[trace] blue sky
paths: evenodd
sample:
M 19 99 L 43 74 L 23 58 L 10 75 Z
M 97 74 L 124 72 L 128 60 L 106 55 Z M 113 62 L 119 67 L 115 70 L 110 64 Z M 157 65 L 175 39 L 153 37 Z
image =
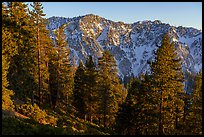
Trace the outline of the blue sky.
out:
M 133 23 L 139 21 L 150 20 L 154 21 L 155 20 L 160 20 L 165 23 L 169 23 L 171 25 L 176 26 L 193 27 L 198 29 L 202 29 L 202 2 L 42 2 L 44 9 L 44 13 L 46 14 L 46 18 L 53 16 L 72 17 L 84 15 L 92 13 L 113 21 L 121 21 L 127 23 Z

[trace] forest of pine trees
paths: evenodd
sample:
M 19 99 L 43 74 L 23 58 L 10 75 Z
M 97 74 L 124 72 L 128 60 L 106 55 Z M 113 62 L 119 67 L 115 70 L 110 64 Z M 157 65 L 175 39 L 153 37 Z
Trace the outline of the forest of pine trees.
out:
M 168 34 L 164 34 L 162 43 L 155 54 L 156 57 L 154 61 L 149 63 L 151 69 L 151 73 L 142 74 L 138 77 L 131 77 L 124 86 L 119 77 L 116 62 L 110 52 L 105 50 L 102 57 L 98 58 L 98 63 L 94 62 L 92 56 L 88 56 L 84 64 L 81 60 L 78 65 L 71 65 L 69 56 L 70 52 L 64 31 L 65 25 L 55 31 L 56 39 L 53 41 L 50 37 L 49 31 L 45 28 L 47 23 L 43 11 L 43 6 L 41 2 L 33 2 L 30 10 L 25 2 L 3 2 L 2 5 L 2 110 L 11 111 L 16 111 L 34 119 L 38 123 L 42 124 L 43 120 L 48 122 L 46 124 L 52 126 L 49 129 L 51 135 L 55 127 L 64 128 L 65 125 L 67 128 L 65 133 L 65 129 L 55 132 L 59 134 L 75 134 L 74 128 L 68 130 L 71 118 L 81 120 L 82 122 L 93 123 L 98 130 L 107 132 L 116 135 L 187 135 L 202 134 L 202 72 L 195 74 L 183 74 L 180 57 L 176 54 L 176 50 L 173 42 L 171 43 Z M 191 85 L 188 87 L 184 88 L 185 77 Z M 86 126 L 87 131 L 82 134 L 97 134 L 96 131 L 88 131 Z M 10 126 L 3 127 L 3 134 L 9 134 L 7 128 Z M 15 100 L 21 100 L 24 105 L 15 104 Z M 38 130 L 40 135 L 45 131 Z M 76 127 L 76 122 L 72 126 Z M 34 134 L 34 131 L 29 132 Z

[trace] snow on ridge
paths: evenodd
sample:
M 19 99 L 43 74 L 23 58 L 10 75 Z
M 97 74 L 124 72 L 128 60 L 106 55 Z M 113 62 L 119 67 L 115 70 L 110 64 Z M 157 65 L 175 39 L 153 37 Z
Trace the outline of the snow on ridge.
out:
M 83 58 L 84 59 L 88 53 L 91 53 L 95 56 L 97 56 L 95 50 L 98 45 L 101 49 L 101 53 L 105 49 L 110 50 L 114 47 L 117 47 L 117 53 L 115 53 L 114 57 L 118 66 L 121 66 L 123 63 L 131 66 L 123 66 L 131 69 L 126 70 L 130 72 L 125 72 L 124 68 L 119 68 L 119 75 L 122 77 L 129 73 L 130 76 L 132 72 L 136 76 L 145 71 L 149 71 L 149 67 L 147 64 L 147 60 L 152 60 L 154 55 L 152 52 L 158 48 L 155 46 L 160 44 L 162 34 L 171 31 L 172 41 L 173 41 L 182 45 L 182 49 L 180 49 L 179 54 L 183 57 L 185 66 L 193 68 L 196 72 L 202 68 L 202 52 L 200 52 L 198 48 L 202 48 L 202 44 L 199 43 L 199 37 L 202 41 L 202 33 L 194 29 L 187 29 L 184 27 L 176 27 L 168 25 L 159 21 L 143 21 L 134 23 L 128 26 L 126 24 L 122 24 L 103 19 L 99 22 L 92 22 L 91 28 L 87 28 L 87 26 L 83 24 L 84 22 L 82 21 L 82 26 L 80 25 L 80 21 L 75 19 L 69 19 L 70 24 L 65 28 L 70 30 L 66 32 L 68 39 L 68 43 L 70 43 L 74 46 L 73 50 L 75 55 L 78 60 Z M 48 29 L 51 30 L 60 26 L 60 23 L 63 24 L 63 21 L 59 22 L 53 20 L 49 25 Z M 113 34 L 110 34 L 110 28 L 112 28 Z M 89 34 L 85 34 L 83 30 L 87 30 L 85 31 Z M 96 32 L 97 28 L 101 31 Z M 185 70 L 193 70 L 188 68 Z M 192 63 L 185 63 L 189 61 Z M 96 43 L 92 43 L 93 40 Z M 82 42 L 84 44 L 78 44 Z M 190 53 L 187 57 L 188 52 Z
M 99 41 L 107 39 L 107 36 L 109 29 L 108 27 L 105 27 L 101 34 L 97 39 L 97 41 Z

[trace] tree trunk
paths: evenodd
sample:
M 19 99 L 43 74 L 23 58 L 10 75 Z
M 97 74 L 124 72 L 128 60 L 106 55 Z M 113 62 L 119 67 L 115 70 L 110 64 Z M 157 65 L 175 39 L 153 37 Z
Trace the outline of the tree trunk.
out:
M 183 123 L 183 127 L 185 127 L 181 130 L 183 130 L 183 134 L 185 135 L 185 131 L 186 123 L 186 115 L 187 101 L 187 97 L 186 100 L 183 102 L 185 103 L 184 106 L 184 110 Z
M 67 92 L 66 104 L 68 105 L 69 104 L 68 101 L 68 94 Z
M 98 120 L 99 124 L 98 122 L 99 126 L 101 125 L 101 121 L 100 123 L 101 120 L 100 115 Z
M 51 92 L 49 95 L 49 101 L 50 109 L 52 107 L 51 96 Z
M 176 119 L 175 124 L 176 130 L 176 134 L 177 136 L 178 126 L 178 105 L 176 108 Z
M 104 111 L 104 122 L 103 120 L 104 124 L 103 122 L 104 127 L 106 127 L 106 115 Z
M 40 61 L 40 46 L 39 31 L 39 26 L 38 26 L 37 27 L 37 40 L 38 54 L 38 88 L 39 102 L 39 108 L 41 105 L 41 76 Z M 38 20 L 37 18 L 37 25 L 38 25 Z
M 92 124 L 92 116 L 90 116 L 90 121 Z
M 86 115 L 85 113 L 84 120 L 86 121 L 87 120 Z
M 41 75 L 40 62 L 40 49 L 38 49 L 38 88 L 39 102 L 39 108 L 41 105 Z
M 34 105 L 34 91 L 32 91 L 32 95 L 31 100 L 32 105 Z
M 163 133 L 163 127 L 162 123 L 163 125 L 162 120 L 162 92 L 161 90 L 160 101 L 161 101 L 160 105 L 159 118 L 159 135 L 162 135 Z

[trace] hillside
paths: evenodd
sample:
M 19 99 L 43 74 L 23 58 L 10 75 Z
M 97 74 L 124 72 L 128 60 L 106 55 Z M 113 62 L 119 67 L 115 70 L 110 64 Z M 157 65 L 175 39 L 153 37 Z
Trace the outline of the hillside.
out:
M 41 113 L 41 109 L 37 110 L 39 111 L 33 111 L 34 113 L 30 115 L 29 113 L 25 114 L 18 110 L 2 110 L 2 134 L 5 135 L 94 135 L 109 135 L 112 133 L 110 130 L 102 128 L 95 124 L 90 122 L 84 121 L 84 120 L 74 116 L 74 115 L 68 112 L 67 113 L 62 110 L 57 110 L 53 112 L 52 110 L 46 109 L 45 109 L 47 116 L 43 118 L 43 113 Z M 54 118 L 53 123 L 50 122 L 50 118 L 47 124 L 46 119 L 46 118 L 51 116 Z M 30 105 L 24 104 L 20 104 L 23 105 L 29 106 Z M 19 106 L 15 104 L 16 108 Z M 57 124 L 56 122 L 57 119 Z

